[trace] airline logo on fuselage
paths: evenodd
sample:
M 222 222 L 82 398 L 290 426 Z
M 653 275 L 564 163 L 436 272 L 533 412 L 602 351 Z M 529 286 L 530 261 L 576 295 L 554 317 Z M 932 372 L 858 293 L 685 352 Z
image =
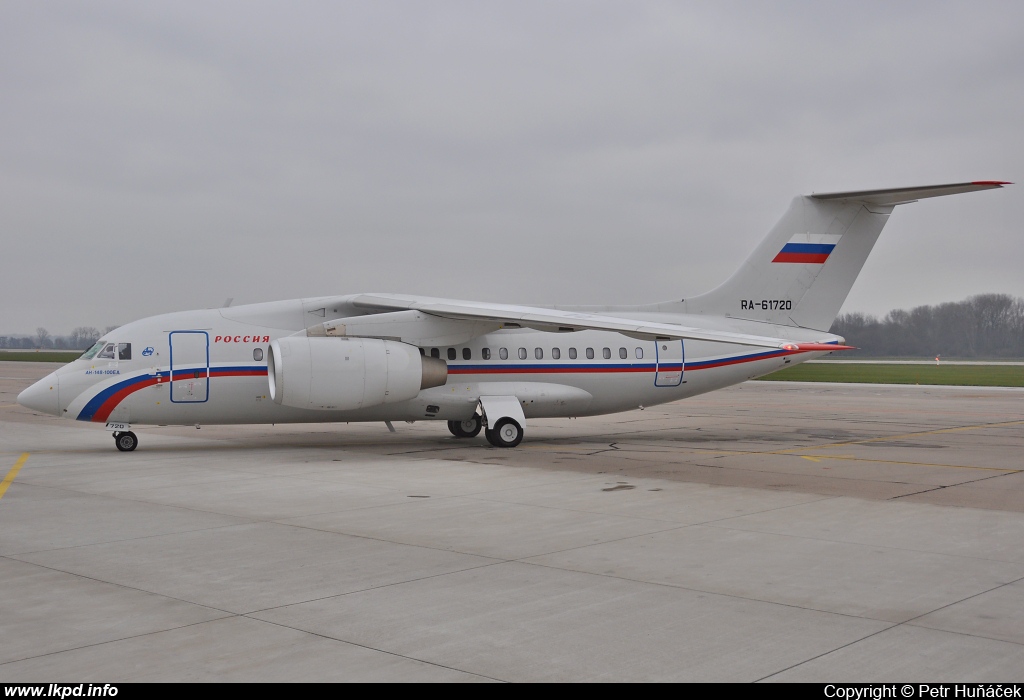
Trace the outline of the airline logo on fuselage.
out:
M 240 335 L 228 336 L 217 335 L 214 339 L 214 343 L 269 343 L 272 338 L 268 335 Z
M 823 234 L 801 233 L 792 236 L 771 262 L 776 263 L 799 263 L 824 264 L 841 238 L 841 234 Z

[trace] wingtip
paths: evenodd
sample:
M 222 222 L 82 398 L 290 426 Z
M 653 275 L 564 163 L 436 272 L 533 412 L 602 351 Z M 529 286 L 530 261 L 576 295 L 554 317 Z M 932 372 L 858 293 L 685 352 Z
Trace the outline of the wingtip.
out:
M 985 186 L 1000 187 L 1004 185 L 1011 185 L 1015 183 L 1007 181 L 993 181 L 974 181 L 970 184 L 974 185 Z

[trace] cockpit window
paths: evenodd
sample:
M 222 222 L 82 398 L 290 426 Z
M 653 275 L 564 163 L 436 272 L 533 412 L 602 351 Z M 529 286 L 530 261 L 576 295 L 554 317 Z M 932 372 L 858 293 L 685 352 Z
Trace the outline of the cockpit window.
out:
M 114 359 L 114 343 L 107 343 L 97 356 L 97 359 Z
M 92 359 L 104 346 L 106 342 L 102 340 L 97 342 L 82 355 L 79 359 L 88 360 Z
M 118 360 L 132 360 L 131 347 L 131 343 L 119 343 L 117 355 L 118 355 Z

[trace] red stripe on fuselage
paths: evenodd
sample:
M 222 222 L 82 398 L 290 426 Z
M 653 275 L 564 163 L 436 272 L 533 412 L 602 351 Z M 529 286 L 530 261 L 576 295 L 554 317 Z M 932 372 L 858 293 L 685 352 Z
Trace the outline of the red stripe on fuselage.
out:
M 157 384 L 158 377 L 150 377 L 144 380 L 128 385 L 109 397 L 99 408 L 94 414 L 92 418 L 92 422 L 106 422 L 109 416 L 120 402 L 128 396 L 136 391 L 146 387 Z
M 123 400 L 136 391 L 163 382 L 167 377 L 162 376 L 153 376 L 126 386 L 112 395 L 98 408 L 90 421 L 97 422 L 106 422 L 112 412 Z M 234 377 L 267 376 L 267 370 L 219 370 L 215 368 L 210 368 L 210 378 L 217 377 Z M 197 378 L 194 375 L 195 370 L 179 370 L 181 374 L 190 373 L 189 377 L 176 376 L 173 381 L 184 381 Z M 207 378 L 205 374 L 201 374 L 200 379 Z
M 791 253 L 781 252 L 771 261 L 774 263 L 805 263 L 822 264 L 829 258 L 829 253 Z
M 611 373 L 625 373 L 656 372 L 655 368 L 651 367 L 594 368 L 576 367 L 569 366 L 557 368 L 533 368 L 529 367 L 517 368 L 489 368 L 483 369 L 477 368 L 465 369 L 449 366 L 448 374 L 548 374 Z M 661 371 L 672 371 L 681 369 L 681 364 L 674 367 L 668 366 L 662 366 Z

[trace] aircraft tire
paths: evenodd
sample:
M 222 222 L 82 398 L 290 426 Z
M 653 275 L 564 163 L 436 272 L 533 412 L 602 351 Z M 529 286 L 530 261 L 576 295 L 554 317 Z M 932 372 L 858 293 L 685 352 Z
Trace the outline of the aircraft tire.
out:
M 457 438 L 471 438 L 477 436 L 480 432 L 482 428 L 482 421 L 480 416 L 474 414 L 474 417 L 465 421 L 458 421 L 452 420 L 447 422 L 449 431 Z
M 138 437 L 132 432 L 128 431 L 126 432 L 115 432 L 114 435 L 115 443 L 118 450 L 124 452 L 129 452 L 135 450 L 138 445 Z
M 522 426 L 514 419 L 506 417 L 498 420 L 493 428 L 489 428 L 485 432 L 486 439 L 492 446 L 506 448 L 516 447 L 522 441 L 524 433 Z

